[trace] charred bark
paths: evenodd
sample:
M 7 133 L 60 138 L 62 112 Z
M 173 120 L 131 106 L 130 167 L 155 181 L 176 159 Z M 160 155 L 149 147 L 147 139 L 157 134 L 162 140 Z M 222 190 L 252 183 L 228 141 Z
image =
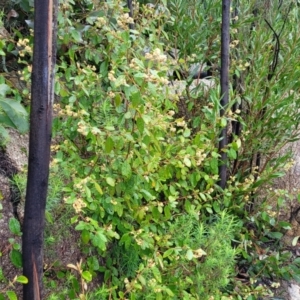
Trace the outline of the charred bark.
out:
M 227 105 L 228 107 L 229 97 L 229 58 L 230 30 L 230 0 L 222 0 L 222 17 L 221 40 L 221 69 L 220 80 L 221 86 L 220 117 L 224 116 Z M 219 148 L 219 152 L 221 159 L 219 169 L 219 185 L 223 190 L 226 186 L 227 176 L 227 157 L 226 148 L 228 143 L 227 134 L 227 125 L 222 130 L 220 136 Z
M 34 44 L 33 57 L 32 86 L 31 90 L 32 96 L 31 103 L 28 175 L 23 228 L 22 246 L 23 258 L 23 273 L 28 279 L 28 284 L 24 285 L 23 292 L 23 300 L 38 300 L 42 298 L 43 251 L 43 237 L 45 218 L 45 212 L 49 172 L 50 150 L 52 128 L 52 106 L 54 95 L 53 91 L 56 44 L 55 32 L 57 5 L 57 0 L 35 0 L 34 25 Z

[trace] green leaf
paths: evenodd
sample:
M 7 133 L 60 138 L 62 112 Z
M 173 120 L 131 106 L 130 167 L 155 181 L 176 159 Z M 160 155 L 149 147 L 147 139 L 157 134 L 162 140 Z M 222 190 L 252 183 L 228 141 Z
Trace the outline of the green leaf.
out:
M 83 230 L 81 233 L 81 238 L 83 243 L 86 244 L 89 242 L 90 238 L 90 234 L 88 230 Z
M 23 284 L 27 284 L 28 282 L 28 281 L 27 277 L 26 277 L 22 275 L 21 275 L 17 277 L 16 280 L 18 282 Z
M 219 213 L 220 211 L 220 207 L 218 202 L 217 201 L 213 202 L 213 206 L 212 204 L 214 211 L 215 209 L 215 212 Z
M 10 92 L 11 89 L 10 88 L 7 84 L 2 83 L 1 85 L 0 83 L 0 96 L 6 97 L 5 96 L 6 94 Z
M 292 246 L 296 246 L 299 238 L 300 236 L 297 236 L 293 238 L 292 242 Z
M 6 294 L 8 296 L 9 300 L 18 300 L 17 297 L 16 293 L 13 291 L 7 291 Z
M 28 131 L 29 127 L 28 119 L 28 115 L 26 111 L 22 105 L 17 101 L 10 99 L 6 98 L 4 99 L 0 99 L 0 107 L 5 113 L 13 125 L 12 127 L 16 128 L 19 132 L 24 132 Z
M 194 256 L 193 253 L 194 252 L 190 249 L 189 249 L 186 254 L 186 258 L 189 260 L 192 260 Z
M 184 164 L 188 167 L 191 167 L 191 162 L 189 158 L 188 157 L 184 157 L 184 161 L 183 159 Z
M 103 195 L 103 191 L 98 183 L 94 181 L 94 185 L 96 189 L 100 195 Z
M 11 261 L 15 267 L 20 268 L 22 267 L 22 255 L 20 251 L 13 249 L 10 254 L 10 257 Z
M 1 146 L 5 145 L 8 140 L 9 140 L 9 136 L 8 132 L 1 124 L 2 123 L 3 123 L 1 119 L 1 115 L 0 113 L 0 146 Z
M 146 286 L 146 279 L 141 275 L 139 275 L 138 278 L 142 285 Z
M 56 274 L 57 278 L 60 279 L 66 278 L 64 277 L 66 276 L 65 272 L 62 271 L 58 271 Z
M 53 224 L 54 222 L 52 214 L 48 211 L 45 211 L 45 216 L 46 220 L 49 224 Z
M 131 165 L 127 162 L 129 161 L 124 161 L 122 164 L 121 171 L 122 175 L 127 178 L 130 178 L 132 174 L 132 172 Z
M 112 177 L 107 177 L 106 180 L 107 184 L 111 186 L 115 186 L 115 179 L 111 178 Z
M 110 137 L 109 136 L 106 140 L 105 145 L 105 151 L 106 153 L 110 153 L 113 149 L 114 145 L 113 139 Z
M 143 100 L 140 92 L 139 91 L 137 92 L 132 94 L 130 98 L 132 105 L 133 108 L 135 108 L 139 105 L 143 103 Z
M 122 98 L 121 98 L 120 94 L 116 94 L 114 99 L 115 101 L 115 103 L 116 107 L 120 106 Z
M 186 200 L 184 204 L 184 207 L 187 213 L 191 214 L 192 213 L 192 209 L 191 202 L 188 200 Z
M 101 250 L 103 251 L 106 250 L 106 246 L 107 240 L 106 236 L 100 231 L 97 231 L 95 235 L 93 236 L 92 241 L 93 245 L 97 247 Z
M 138 130 L 139 130 L 140 134 L 143 134 L 144 130 L 145 124 L 144 120 L 141 118 L 137 118 L 136 122 Z
M 10 218 L 9 221 L 9 228 L 11 232 L 12 233 L 16 235 L 21 235 L 20 229 L 20 225 L 19 221 L 15 218 Z
M 99 267 L 100 269 L 98 258 L 96 256 L 92 256 L 88 258 L 88 264 L 89 268 L 95 271 L 99 270 Z
M 155 197 L 148 191 L 144 189 L 141 189 L 140 191 L 144 196 L 146 200 L 150 201 L 155 199 Z
M 124 115 L 124 118 L 127 119 L 131 119 L 132 118 L 132 114 L 131 111 L 127 111 Z
M 212 170 L 213 174 L 218 174 L 218 159 L 216 158 L 212 158 L 210 161 L 210 166 Z
M 229 149 L 228 153 L 228 157 L 231 159 L 236 159 L 237 157 L 237 152 L 232 148 L 230 149 Z
M 191 130 L 188 128 L 186 128 L 183 133 L 184 138 L 185 137 L 189 137 L 191 133 Z
M 81 41 L 82 43 L 82 39 L 81 34 L 78 30 L 74 28 L 75 29 L 71 30 L 71 34 L 73 38 L 75 41 L 80 43 Z
M 158 268 L 154 266 L 150 269 L 152 269 L 152 272 L 154 276 L 157 281 L 157 282 L 161 283 L 162 281 L 161 274 Z
M 90 282 L 92 279 L 92 275 L 89 271 L 85 271 L 81 273 L 83 274 L 81 275 L 84 280 L 88 282 Z
M 213 214 L 213 209 L 212 211 L 211 207 L 206 207 L 206 209 L 208 213 Z
M 165 287 L 164 290 L 169 296 L 174 297 L 174 294 L 169 288 Z
M 269 232 L 268 235 L 270 238 L 278 239 L 278 240 L 282 238 L 283 234 L 280 232 Z
M 299 265 L 300 265 L 300 257 L 297 257 L 294 261 L 293 259 L 293 263 Z
M 287 230 L 290 230 L 292 228 L 290 223 L 288 222 L 280 221 L 279 223 L 279 227 L 280 225 L 283 229 Z
M 163 257 L 164 258 L 165 258 L 171 255 L 174 251 L 174 250 L 175 249 L 172 248 L 168 249 L 168 250 L 164 252 Z

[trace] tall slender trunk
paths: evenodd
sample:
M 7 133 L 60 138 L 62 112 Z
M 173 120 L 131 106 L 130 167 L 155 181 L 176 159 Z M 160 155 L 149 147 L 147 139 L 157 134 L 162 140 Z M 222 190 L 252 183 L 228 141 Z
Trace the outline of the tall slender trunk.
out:
M 23 273 L 28 279 L 28 284 L 24 285 L 23 292 L 23 300 L 38 300 L 42 298 L 43 251 L 43 236 L 45 220 L 45 212 L 49 172 L 50 148 L 52 129 L 52 104 L 54 96 L 53 92 L 54 76 L 54 69 L 56 54 L 56 39 L 55 34 L 57 5 L 57 0 L 35 0 L 34 7 L 34 40 L 32 76 L 30 126 L 29 156 L 28 167 L 28 175 L 23 228 L 22 246 L 23 258 Z
M 225 110 L 228 104 L 229 100 L 229 60 L 230 38 L 230 0 L 222 0 L 222 16 L 221 39 L 221 72 L 220 76 L 221 88 L 221 102 L 220 117 L 224 116 Z M 219 184 L 222 189 L 226 188 L 227 174 L 227 154 L 225 151 L 228 144 L 227 135 L 227 125 L 222 130 L 220 136 L 219 149 L 219 153 L 221 157 L 221 160 L 219 168 L 219 178 L 220 176 Z

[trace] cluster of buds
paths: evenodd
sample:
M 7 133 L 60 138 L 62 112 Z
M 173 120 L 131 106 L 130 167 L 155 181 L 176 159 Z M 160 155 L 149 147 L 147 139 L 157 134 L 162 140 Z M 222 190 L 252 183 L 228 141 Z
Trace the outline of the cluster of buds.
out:
M 145 76 L 145 80 L 148 82 L 155 83 L 159 83 L 163 85 L 167 85 L 169 84 L 169 80 L 167 78 L 158 76 L 159 75 L 151 74 L 146 74 Z
M 196 156 L 196 165 L 199 166 L 201 165 L 204 160 L 207 156 L 206 154 L 205 154 L 203 149 L 199 149 L 198 151 L 197 149 Z
M 108 74 L 108 79 L 113 82 L 116 81 L 115 74 L 115 73 L 112 69 Z
M 82 180 L 75 184 L 74 183 L 74 188 L 77 189 L 81 190 L 83 187 L 84 186 L 89 182 L 90 178 L 88 177 L 87 177 L 83 179 Z
M 151 278 L 148 282 L 149 286 L 152 287 L 156 285 L 157 283 L 156 279 L 155 278 Z
M 78 113 L 77 113 L 73 111 L 71 106 L 70 105 L 66 105 L 65 108 L 66 109 L 62 109 L 59 104 L 55 104 L 53 107 L 55 112 L 57 112 L 58 116 L 63 116 L 78 117 Z
M 81 209 L 87 206 L 85 202 L 80 198 L 79 198 L 75 200 L 73 204 L 73 208 L 74 208 L 76 213 L 79 213 L 83 210 Z
M 167 112 L 169 113 L 167 113 L 169 117 L 173 118 L 174 114 L 175 116 L 175 111 L 171 110 L 169 111 Z
M 248 178 L 247 177 L 243 183 L 241 183 L 242 186 L 242 190 L 246 190 L 253 184 L 255 180 L 253 175 L 250 175 Z M 248 198 L 246 199 L 247 195 L 245 198 L 245 200 L 249 200 L 248 199 Z
M 50 164 L 51 168 L 53 168 L 57 166 L 59 161 L 57 158 L 53 158 L 55 159 L 52 159 Z
M 107 22 L 106 18 L 102 17 L 98 17 L 96 20 L 95 25 L 97 28 L 101 28 L 107 24 Z
M 285 171 L 289 171 L 295 164 L 295 160 L 291 159 L 285 164 L 284 169 Z
M 236 109 L 234 112 L 231 110 L 230 109 L 227 113 L 229 118 L 234 119 L 238 118 L 237 117 L 241 112 L 241 110 L 240 109 Z
M 176 125 L 177 127 L 181 127 L 186 128 L 187 126 L 187 124 L 185 120 L 181 119 L 177 119 L 176 121 Z
M 230 43 L 230 47 L 232 48 L 234 48 L 239 44 L 239 40 L 234 40 Z
M 128 24 L 133 24 L 134 22 L 133 18 L 130 17 L 128 13 L 124 13 L 126 14 L 121 15 L 117 21 L 117 23 L 122 29 L 126 29 L 128 28 Z
M 107 96 L 112 99 L 115 98 L 116 94 L 114 92 L 110 91 L 107 93 Z
M 167 58 L 167 56 L 161 52 L 162 51 L 158 48 L 157 48 L 155 49 L 154 49 L 153 53 L 149 52 L 145 54 L 145 58 L 156 62 L 166 62 Z
M 52 150 L 50 151 L 56 152 L 60 149 L 60 145 L 51 145 L 50 149 Z
M 208 189 L 207 192 L 209 194 L 213 193 L 214 191 L 214 189 L 212 187 Z
M 141 61 L 136 58 L 134 58 L 130 61 L 129 66 L 130 68 L 134 70 L 138 71 L 142 69 L 144 69 L 144 65 L 142 61 Z
M 87 136 L 87 135 L 89 132 L 89 126 L 87 125 L 86 124 L 82 119 L 80 122 L 79 120 L 77 127 L 78 125 L 77 131 L 81 134 L 85 136 Z
M 26 39 L 21 39 L 17 42 L 17 46 L 21 49 L 19 49 L 19 53 L 20 57 L 24 57 L 26 54 L 30 54 L 31 55 L 33 51 L 32 52 L 32 48 L 29 45 L 29 39 L 25 38 Z
M 155 261 L 154 260 L 150 258 L 147 262 L 147 267 L 151 268 L 155 266 Z
M 60 104 L 54 104 L 53 107 L 54 113 L 55 113 L 59 116 L 67 116 L 74 117 L 87 116 L 90 114 L 86 111 L 84 110 L 83 109 L 77 112 L 75 112 L 72 110 L 72 106 L 68 105 L 66 105 L 64 109 L 62 108 L 61 108 Z
M 89 73 L 94 72 L 96 71 L 96 67 L 94 65 L 90 65 L 88 63 L 85 67 L 85 68 L 80 69 L 81 72 L 85 74 L 91 74 Z

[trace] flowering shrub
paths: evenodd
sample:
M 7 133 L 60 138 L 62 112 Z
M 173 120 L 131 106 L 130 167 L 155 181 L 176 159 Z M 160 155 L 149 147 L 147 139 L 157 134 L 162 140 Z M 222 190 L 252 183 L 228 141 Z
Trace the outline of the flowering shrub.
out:
M 147 19 L 150 7 L 136 9 L 135 29 L 130 32 L 128 26 L 132 21 L 119 1 L 110 1 L 85 16 L 89 27 L 77 37 L 73 34 L 76 43 L 71 43 L 72 25 L 59 31 L 60 42 L 69 44 L 68 55 L 62 56 L 58 67 L 56 91 L 61 97 L 61 103 L 54 106 L 57 115 L 55 131 L 61 142 L 52 168 L 59 168 L 71 181 L 65 189 L 65 202 L 73 206 L 76 214 L 72 221 L 81 232 L 82 240 L 87 248 L 94 247 L 105 260 L 105 265 L 89 269 L 89 273 L 103 272 L 105 283 L 100 295 L 123 299 L 139 299 L 144 295 L 158 299 L 172 299 L 175 295 L 185 300 L 200 296 L 204 299 L 226 285 L 233 270 L 235 251 L 229 243 L 239 225 L 233 218 L 224 213 L 214 219 L 212 225 L 206 225 L 205 218 L 199 217 L 201 211 L 211 212 L 214 187 L 218 179 L 218 156 L 215 140 L 210 138 L 209 121 L 204 121 L 208 125 L 194 135 L 186 119 L 176 117 L 178 95 L 172 93 L 167 73 L 172 63 L 164 52 L 159 34 L 163 34 L 163 27 L 156 25 L 164 21 L 164 14 L 159 14 L 153 19 Z M 63 3 L 65 15 L 60 18 L 61 26 L 66 23 L 72 7 L 67 10 Z M 216 237 L 225 231 L 229 238 L 221 242 Z M 217 122 L 213 127 L 216 135 L 220 127 Z M 80 42 L 88 47 L 80 47 Z M 147 31 L 148 38 L 142 34 Z M 209 281 L 210 275 L 215 281 Z

